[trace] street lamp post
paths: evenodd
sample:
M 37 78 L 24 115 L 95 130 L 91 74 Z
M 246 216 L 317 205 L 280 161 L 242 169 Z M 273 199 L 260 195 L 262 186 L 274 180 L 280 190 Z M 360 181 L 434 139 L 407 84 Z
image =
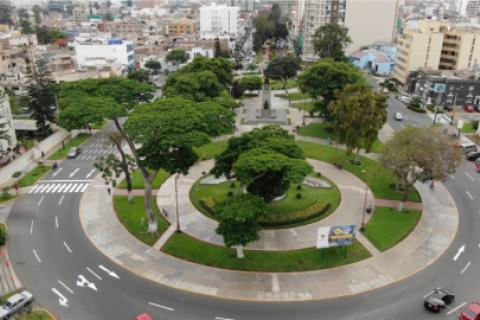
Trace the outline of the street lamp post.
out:
M 179 209 L 178 202 L 178 180 L 180 173 L 177 173 L 174 179 L 175 185 L 175 192 L 176 210 L 176 232 L 181 232 L 180 225 Z

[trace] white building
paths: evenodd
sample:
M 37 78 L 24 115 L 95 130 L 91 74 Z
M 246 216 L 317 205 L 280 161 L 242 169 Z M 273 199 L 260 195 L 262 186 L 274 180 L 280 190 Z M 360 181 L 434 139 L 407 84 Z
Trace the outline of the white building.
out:
M 135 61 L 134 46 L 132 41 L 117 39 L 113 39 L 108 36 L 98 37 L 93 37 L 81 34 L 80 36 L 76 37 L 73 46 L 75 50 L 77 69 L 81 70 L 88 69 L 102 69 L 113 64 L 120 64 L 125 68 L 135 68 Z
M 235 38 L 238 36 L 239 7 L 231 7 L 224 5 L 217 5 L 213 3 L 209 6 L 202 6 L 200 9 L 200 32 L 202 37 L 209 37 L 212 35 L 216 36 L 225 35 Z
M 3 158 L 9 154 L 9 150 L 13 149 L 17 145 L 17 141 L 14 128 L 12 123 L 13 119 L 10 106 L 9 99 L 8 95 L 0 88 L 0 158 Z

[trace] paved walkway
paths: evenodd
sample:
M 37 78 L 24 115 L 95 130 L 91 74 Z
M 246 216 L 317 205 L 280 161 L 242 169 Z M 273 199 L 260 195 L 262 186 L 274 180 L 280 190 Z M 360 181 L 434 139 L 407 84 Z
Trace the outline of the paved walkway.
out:
M 22 284 L 17 277 L 14 271 L 9 258 L 7 248 L 4 246 L 0 246 L 0 296 L 2 296 L 21 288 L 22 288 Z M 9 202 L 0 204 L 0 222 L 6 224 L 7 219 L 13 205 L 13 201 Z
M 423 214 L 416 229 L 401 243 L 389 250 L 357 263 L 331 269 L 306 272 L 282 273 L 247 272 L 225 270 L 195 264 L 175 258 L 142 243 L 129 234 L 117 218 L 113 210 L 111 200 L 104 191 L 105 186 L 101 177 L 97 177 L 83 195 L 80 206 L 80 219 L 86 235 L 97 248 L 101 252 L 114 262 L 136 274 L 164 285 L 197 293 L 224 298 L 260 301 L 295 301 L 330 298 L 360 293 L 387 285 L 406 278 L 422 270 L 442 255 L 455 236 L 458 224 L 458 213 L 453 200 L 443 185 L 439 185 L 433 190 L 421 184 L 416 185 L 424 201 Z
M 247 249 L 268 250 L 290 250 L 315 247 L 316 243 L 318 227 L 339 225 L 354 224 L 360 227 L 365 199 L 365 183 L 352 174 L 345 170 L 339 170 L 330 164 L 315 160 L 308 160 L 316 172 L 320 172 L 336 184 L 340 192 L 342 200 L 337 210 L 324 219 L 307 225 L 285 229 L 277 229 L 261 230 L 259 240 L 248 245 Z M 190 199 L 190 192 L 195 182 L 202 177 L 204 172 L 209 172 L 215 163 L 212 159 L 198 163 L 192 168 L 187 176 L 181 175 L 178 180 L 180 223 L 182 231 L 201 240 L 219 245 L 224 245 L 223 238 L 215 232 L 218 222 L 197 211 Z M 169 211 L 168 217 L 171 223 L 176 224 L 174 179 L 173 175 L 162 185 L 157 196 L 158 207 Z M 373 205 L 373 196 L 369 190 L 367 204 Z M 369 240 L 361 239 L 362 243 Z

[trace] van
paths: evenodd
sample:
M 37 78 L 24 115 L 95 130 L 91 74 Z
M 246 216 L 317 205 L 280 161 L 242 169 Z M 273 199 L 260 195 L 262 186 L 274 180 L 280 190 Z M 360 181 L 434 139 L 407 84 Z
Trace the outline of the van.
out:
M 477 150 L 477 149 L 476 145 L 472 142 L 465 142 L 460 145 L 462 149 L 466 154 L 470 152 L 476 152 Z

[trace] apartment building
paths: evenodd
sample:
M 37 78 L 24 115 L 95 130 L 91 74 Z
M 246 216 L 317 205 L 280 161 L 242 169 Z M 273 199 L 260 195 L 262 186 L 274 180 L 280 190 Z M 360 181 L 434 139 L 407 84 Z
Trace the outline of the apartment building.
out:
M 13 125 L 13 117 L 11 111 L 9 100 L 8 96 L 2 88 L 0 88 L 0 159 L 2 159 L 8 155 L 13 148 L 17 145 L 17 141 L 15 131 Z
M 236 38 L 239 32 L 239 7 L 231 7 L 224 5 L 217 5 L 214 3 L 208 6 L 202 6 L 200 9 L 200 32 L 202 37 L 213 38 L 224 35 L 228 35 L 229 37 Z
M 148 27 L 145 22 L 136 19 L 128 18 L 121 21 L 109 22 L 104 23 L 103 30 L 112 34 L 113 37 L 127 39 L 134 39 L 143 35 L 143 33 L 148 31 Z
M 168 28 L 168 34 L 169 36 L 173 36 L 185 34 L 194 34 L 196 31 L 196 23 L 194 20 L 190 19 L 179 19 L 177 20 L 173 20 L 169 21 Z
M 393 77 L 403 84 L 406 84 L 410 73 L 421 68 L 426 68 L 432 70 L 469 70 L 480 62 L 480 30 L 472 28 L 457 28 L 446 21 L 424 20 L 417 29 L 406 29 L 403 34 L 397 40 L 397 57 Z

